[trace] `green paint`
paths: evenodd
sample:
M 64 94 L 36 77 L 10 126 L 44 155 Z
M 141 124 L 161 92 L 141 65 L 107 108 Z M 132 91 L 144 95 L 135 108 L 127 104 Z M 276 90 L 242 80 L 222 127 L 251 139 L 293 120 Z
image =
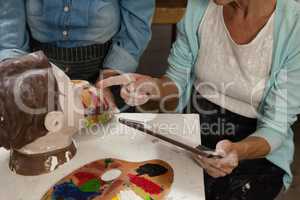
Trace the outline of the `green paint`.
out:
M 108 168 L 111 163 L 113 163 L 113 159 L 109 158 L 110 159 L 105 159 L 104 162 L 105 164 L 105 168 Z
M 79 186 L 80 191 L 85 192 L 98 192 L 100 188 L 100 186 L 101 186 L 99 181 L 96 179 L 92 179 L 88 181 L 80 187 Z
M 86 118 L 85 121 L 85 127 L 87 128 L 91 128 L 93 124 L 92 123 L 89 119 Z
M 108 123 L 111 117 L 109 113 L 107 112 L 106 112 L 102 113 L 102 114 L 97 116 L 97 120 L 99 124 L 104 124 Z
M 97 115 L 89 115 L 85 116 L 85 127 L 87 128 L 91 128 L 95 125 L 99 124 L 103 124 L 103 125 L 108 123 L 109 122 L 111 118 L 111 114 L 108 112 L 104 112 L 104 113 Z
M 147 196 L 146 195 L 145 200 L 152 200 L 151 196 Z

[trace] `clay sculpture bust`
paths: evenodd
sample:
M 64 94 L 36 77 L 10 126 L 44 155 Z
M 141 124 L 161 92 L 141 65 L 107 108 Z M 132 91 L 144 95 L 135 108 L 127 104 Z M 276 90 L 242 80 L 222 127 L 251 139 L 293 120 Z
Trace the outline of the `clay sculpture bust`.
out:
M 84 81 L 72 81 L 58 68 L 50 63 L 46 57 L 42 52 L 36 52 L 20 58 L 8 60 L 0 63 L 0 147 L 3 147 L 11 151 L 9 167 L 13 171 L 22 175 L 38 175 L 50 172 L 72 159 L 76 153 L 76 147 L 73 140 L 73 135 L 81 128 L 106 121 L 109 117 L 106 112 L 100 110 L 99 105 L 100 97 L 96 89 Z

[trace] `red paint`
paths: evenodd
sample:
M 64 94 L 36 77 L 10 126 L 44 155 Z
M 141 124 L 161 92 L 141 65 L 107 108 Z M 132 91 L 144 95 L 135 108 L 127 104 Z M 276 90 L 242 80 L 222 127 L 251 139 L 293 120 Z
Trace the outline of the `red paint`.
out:
M 92 179 L 96 179 L 99 178 L 95 175 L 91 173 L 85 172 L 79 172 L 74 175 L 75 177 L 75 178 L 79 179 L 78 180 L 78 185 L 79 187 L 88 181 Z
M 160 194 L 163 190 L 159 185 L 145 178 L 130 174 L 128 174 L 128 176 L 130 180 L 130 182 L 137 186 L 141 188 L 146 192 L 150 194 Z

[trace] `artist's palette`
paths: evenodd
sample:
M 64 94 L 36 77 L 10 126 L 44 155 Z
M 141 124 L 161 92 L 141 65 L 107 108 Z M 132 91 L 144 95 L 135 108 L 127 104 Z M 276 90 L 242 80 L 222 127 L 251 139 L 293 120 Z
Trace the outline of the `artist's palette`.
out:
M 144 162 L 136 163 L 113 159 L 104 159 L 87 164 L 64 178 L 54 185 L 44 196 L 41 200 L 163 200 L 169 192 L 173 181 L 173 170 L 171 166 L 165 162 L 160 160 L 153 160 Z

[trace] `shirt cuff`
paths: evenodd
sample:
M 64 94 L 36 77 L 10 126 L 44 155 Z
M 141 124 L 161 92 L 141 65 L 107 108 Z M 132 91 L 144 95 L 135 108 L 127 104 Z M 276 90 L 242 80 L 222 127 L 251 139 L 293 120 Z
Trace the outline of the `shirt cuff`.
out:
M 278 149 L 283 143 L 284 139 L 283 135 L 279 132 L 271 128 L 270 128 L 262 127 L 264 128 L 260 128 L 253 134 L 250 136 L 259 137 L 265 139 L 269 144 L 271 148 L 271 153 Z
M 0 62 L 1 62 L 5 60 L 14 58 L 25 55 L 26 53 L 27 55 L 27 52 L 17 49 L 3 49 L 5 50 L 1 50 L 0 53 Z
M 103 65 L 104 68 L 108 68 L 112 69 L 125 73 L 131 73 L 135 72 L 138 66 L 138 62 L 134 59 L 132 55 L 131 55 L 124 49 L 116 45 L 112 45 L 112 48 L 107 56 Z

